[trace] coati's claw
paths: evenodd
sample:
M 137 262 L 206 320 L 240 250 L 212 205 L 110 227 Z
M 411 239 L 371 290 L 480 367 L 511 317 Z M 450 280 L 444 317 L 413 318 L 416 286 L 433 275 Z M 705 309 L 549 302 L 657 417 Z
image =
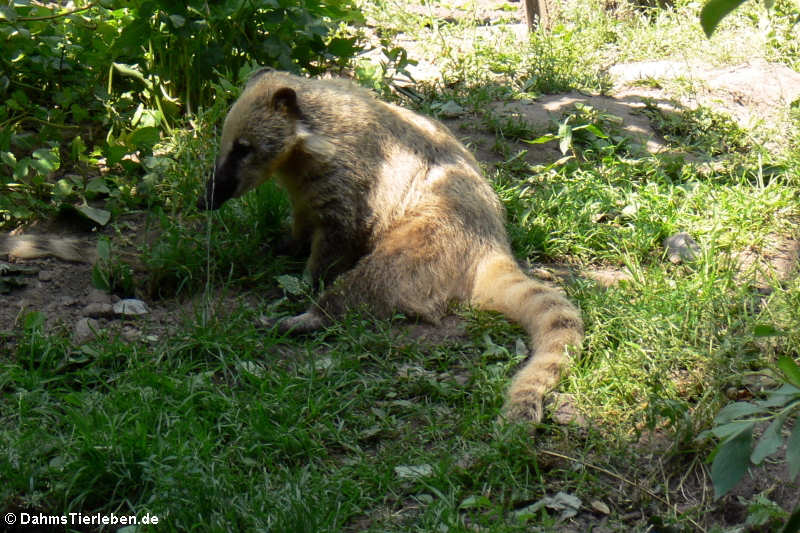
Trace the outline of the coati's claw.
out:
M 528 422 L 532 424 L 538 424 L 543 419 L 543 399 L 540 395 L 539 397 L 530 397 L 523 400 L 509 401 L 504 407 L 502 415 L 506 420 L 517 422 Z

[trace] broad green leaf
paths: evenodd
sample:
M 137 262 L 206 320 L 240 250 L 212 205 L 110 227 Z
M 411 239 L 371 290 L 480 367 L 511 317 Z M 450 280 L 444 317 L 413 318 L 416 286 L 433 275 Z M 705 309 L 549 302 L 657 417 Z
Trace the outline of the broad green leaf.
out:
M 563 136 L 562 133 L 562 128 L 560 128 L 559 135 L 560 139 L 559 144 L 559 148 L 562 154 L 566 154 L 569 150 L 572 145 L 572 128 L 567 125 L 568 124 L 563 124 Z
M 789 467 L 790 480 L 795 480 L 800 472 L 800 415 L 794 418 L 794 427 L 787 443 L 786 460 Z
M 524 140 L 525 143 L 532 144 L 541 144 L 552 141 L 558 138 L 555 134 L 547 134 L 532 140 Z
M 357 38 L 333 38 L 328 45 L 328 51 L 333 54 L 340 57 L 351 57 L 359 48 L 355 43 Z
M 46 172 L 51 172 L 58 169 L 60 166 L 60 156 L 58 148 L 39 148 L 41 149 L 34 150 L 32 154 L 35 162 L 39 162 L 42 168 L 46 169 Z
M 800 368 L 794 360 L 787 356 L 782 356 L 778 359 L 777 364 L 778 368 L 783 372 L 786 377 L 788 382 L 796 387 L 800 387 Z
M 721 20 L 728 14 L 744 2 L 744 0 L 710 0 L 703 8 L 700 15 L 701 25 L 707 37 L 710 37 Z
M 130 142 L 138 148 L 141 149 L 148 149 L 153 147 L 160 139 L 160 130 L 156 127 L 149 126 L 137 129 L 130 138 Z
M 603 131 L 593 124 L 587 124 L 574 128 L 574 131 L 585 130 L 589 131 L 599 138 L 607 139 L 609 137 Z
M 141 102 L 137 107 L 132 116 L 130 120 L 130 125 L 135 128 L 138 124 L 145 109 L 143 104 Z
M 47 316 L 43 313 L 38 311 L 34 311 L 25 315 L 23 321 L 24 329 L 29 330 L 37 329 L 42 328 L 44 324 Z
M 74 189 L 74 185 L 67 179 L 62 178 L 56 182 L 55 186 L 53 190 L 53 195 L 56 199 L 61 200 L 66 198 L 71 195 Z
M 305 295 L 307 292 L 307 288 L 304 282 L 300 278 L 287 275 L 282 275 L 275 278 L 281 288 L 290 294 L 297 296 Z
M 100 259 L 103 261 L 108 261 L 110 257 L 111 253 L 111 246 L 109 240 L 102 238 L 97 242 L 96 249 L 99 260 Z
M 459 509 L 472 509 L 484 507 L 487 508 L 491 507 L 492 505 L 491 501 L 485 496 L 481 495 L 473 495 L 464 499 L 459 505 Z
M 779 416 L 768 426 L 756 445 L 751 455 L 750 459 L 752 463 L 758 465 L 768 456 L 776 452 L 782 443 L 781 433 L 781 429 L 785 420 L 786 416 Z
M 13 177 L 15 181 L 22 181 L 28 175 L 30 167 L 31 162 L 31 158 L 24 158 L 18 163 L 14 169 L 13 173 Z
M 44 148 L 35 150 L 32 154 L 33 158 L 28 160 L 30 167 L 36 169 L 40 175 L 49 175 L 60 167 L 60 158 L 56 149 L 46 149 Z
M 780 533 L 796 533 L 800 532 L 800 507 L 797 507 L 794 511 L 786 523 L 784 528 Z
M 756 405 L 746 402 L 736 402 L 725 406 L 716 416 L 714 420 L 715 425 L 719 426 L 741 417 L 766 412 L 766 409 Z
M 755 337 L 762 337 L 779 336 L 783 333 L 770 324 L 759 324 L 754 327 L 753 333 Z
M 33 159 L 29 161 L 29 166 L 37 171 L 41 175 L 48 175 L 54 171 L 54 167 L 45 160 L 37 159 Z
M 103 178 L 98 177 L 92 179 L 87 183 L 86 188 L 86 192 L 98 194 L 106 194 L 111 193 Z
M 13 168 L 17 165 L 17 160 L 13 153 L 9 152 L 0 152 L 0 158 L 4 163 Z
M 746 430 L 740 432 L 730 439 L 725 441 L 718 446 L 711 468 L 711 475 L 715 494 L 714 498 L 718 499 L 731 490 L 741 479 L 748 469 L 752 434 L 752 423 Z
M 720 440 L 726 440 L 739 433 L 746 430 L 748 427 L 752 428 L 753 422 L 748 420 L 738 421 L 716 426 L 711 429 L 711 433 Z
M 118 144 L 114 144 L 112 145 L 108 145 L 103 149 L 103 153 L 107 159 L 107 164 L 110 166 L 119 163 L 125 155 L 127 155 L 130 151 L 126 146 Z
M 84 205 L 76 207 L 77 211 L 86 217 L 102 226 L 107 224 L 111 217 L 111 213 L 108 211 L 102 209 L 96 208 L 87 205 Z
M 97 263 L 92 267 L 91 281 L 93 286 L 98 289 L 105 291 L 110 291 L 111 288 L 108 277 L 101 267 L 99 263 Z
M 766 399 L 757 401 L 756 403 L 761 406 L 767 408 L 782 407 L 784 406 L 794 399 L 792 395 L 784 394 L 780 394 L 774 391 L 770 391 Z

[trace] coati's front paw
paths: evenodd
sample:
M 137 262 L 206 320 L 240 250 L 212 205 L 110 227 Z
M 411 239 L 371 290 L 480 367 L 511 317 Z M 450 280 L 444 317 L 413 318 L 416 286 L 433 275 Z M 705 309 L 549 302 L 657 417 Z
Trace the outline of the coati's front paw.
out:
M 528 422 L 532 424 L 537 424 L 543 419 L 543 407 L 544 403 L 542 394 L 529 393 L 524 395 L 517 395 L 509 399 L 503 409 L 502 415 L 506 420 L 516 422 Z
M 326 325 L 326 321 L 321 315 L 314 311 L 308 311 L 296 316 L 284 318 L 277 322 L 278 330 L 282 333 L 305 333 L 321 329 Z

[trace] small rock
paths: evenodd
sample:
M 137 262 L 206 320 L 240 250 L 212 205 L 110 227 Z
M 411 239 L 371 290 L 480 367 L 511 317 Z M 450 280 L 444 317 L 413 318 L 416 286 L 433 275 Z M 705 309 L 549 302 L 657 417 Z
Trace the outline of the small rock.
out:
M 55 274 L 51 271 L 40 271 L 38 274 L 38 279 L 43 282 L 48 282 L 52 280 Z
M 127 326 L 122 329 L 121 334 L 122 338 L 128 342 L 133 342 L 137 341 L 141 339 L 142 335 L 141 331 L 133 327 Z
M 419 465 L 406 465 L 396 466 L 394 470 L 397 477 L 402 480 L 415 480 L 431 476 L 433 473 L 433 467 L 429 464 L 421 464 Z
M 123 299 L 113 305 L 113 310 L 115 314 L 122 316 L 140 316 L 149 313 L 149 310 L 143 301 L 136 299 Z
M 692 237 L 687 233 L 681 232 L 666 238 L 663 243 L 670 261 L 675 264 L 683 262 L 690 262 L 695 260 L 700 252 L 700 247 Z
M 86 305 L 82 311 L 82 315 L 85 316 L 95 318 L 112 318 L 115 313 L 111 303 L 91 303 Z
M 99 289 L 94 288 L 90 290 L 86 301 L 90 304 L 96 303 L 101 304 L 112 304 L 111 295 L 104 291 Z
M 462 386 L 466 385 L 469 381 L 470 377 L 468 374 L 453 374 L 453 379 L 458 385 Z
M 439 116 L 445 118 L 456 118 L 464 114 L 465 110 L 464 108 L 454 101 L 451 100 L 447 102 L 436 106 Z
M 60 299 L 59 304 L 65 307 L 69 307 L 75 305 L 79 303 L 79 299 L 69 296 L 65 296 Z
M 75 324 L 73 335 L 73 342 L 78 345 L 84 344 L 94 339 L 100 330 L 100 325 L 96 320 L 89 318 L 82 318 Z

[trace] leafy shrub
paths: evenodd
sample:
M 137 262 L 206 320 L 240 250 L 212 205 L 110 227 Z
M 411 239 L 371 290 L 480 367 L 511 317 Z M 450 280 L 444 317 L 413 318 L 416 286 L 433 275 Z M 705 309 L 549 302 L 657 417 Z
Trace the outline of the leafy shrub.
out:
M 16 222 L 53 205 L 87 204 L 86 185 L 100 173 L 89 169 L 102 166 L 127 175 L 141 173 L 140 163 L 177 119 L 213 102 L 216 94 L 211 82 L 225 75 L 236 85 L 256 64 L 274 66 L 291 71 L 315 71 L 349 62 L 357 50 L 356 39 L 336 35 L 337 23 L 360 18 L 352 0 L 323 0 L 315 3 L 301 0 L 228 0 L 221 2 L 151 0 L 75 2 L 76 8 L 55 12 L 49 7 L 23 0 L 18 0 L 0 9 L 0 120 L 0 226 Z M 67 180 L 67 188 L 57 186 L 54 175 L 75 168 L 85 179 L 80 183 Z M 134 187 L 123 187 L 116 190 L 133 191 Z M 129 195 L 124 200 L 142 201 Z
M 709 432 L 720 440 L 714 452 L 711 472 L 715 493 L 715 497 L 719 498 L 732 489 L 746 473 L 750 464 L 759 465 L 767 457 L 777 452 L 783 443 L 782 429 L 788 420 L 794 419 L 794 428 L 786 439 L 786 458 L 791 478 L 796 479 L 800 473 L 800 368 L 793 359 L 783 355 L 777 362 L 784 384 L 779 388 L 768 393 L 765 399 L 752 402 L 736 402 L 727 406 L 718 413 L 715 419 L 715 425 Z M 756 444 L 752 445 L 753 429 L 758 422 L 769 422 Z

